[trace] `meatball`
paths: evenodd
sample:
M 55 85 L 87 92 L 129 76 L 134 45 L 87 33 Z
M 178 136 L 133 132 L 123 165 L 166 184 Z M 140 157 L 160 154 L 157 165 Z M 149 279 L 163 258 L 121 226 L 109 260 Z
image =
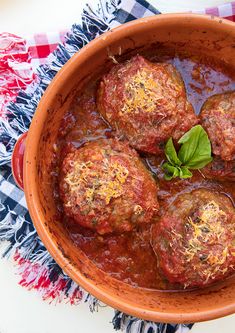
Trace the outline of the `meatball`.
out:
M 149 172 L 142 163 L 138 155 L 127 143 L 121 142 L 115 139 L 102 139 L 85 144 L 82 148 L 75 149 L 67 154 L 62 163 L 60 178 L 60 196 L 62 200 L 65 214 L 82 226 L 95 230 L 100 234 L 130 231 L 136 226 L 151 222 L 156 215 L 159 208 L 157 197 L 158 188 L 154 180 Z
M 171 64 L 163 63 L 152 63 L 140 56 L 135 56 L 129 61 L 123 64 L 116 65 L 108 74 L 103 77 L 98 92 L 98 107 L 99 111 L 102 115 L 120 135 L 128 139 L 131 146 L 141 151 L 158 154 L 163 151 L 165 141 L 171 137 L 177 140 L 187 131 L 193 126 L 198 123 L 198 119 L 194 113 L 193 107 L 187 100 L 184 84 L 180 75 L 177 71 Z
M 202 126 L 204 127 L 207 132 L 212 144 L 212 150 L 214 154 L 220 156 L 224 160 L 229 161 L 235 159 L 235 91 L 222 94 L 215 95 L 207 99 L 202 108 L 200 116 Z
M 188 193 L 179 195 L 168 208 L 164 216 L 160 218 L 159 223 L 152 226 L 152 244 L 154 251 L 158 258 L 159 265 L 162 272 L 171 283 L 177 283 L 182 284 L 185 288 L 202 287 L 224 278 L 233 272 L 235 268 L 235 210 L 230 200 L 224 195 L 201 188 Z
M 208 178 L 213 179 L 217 179 L 223 181 L 229 180 L 230 181 L 235 181 L 235 160 L 229 161 L 225 161 L 223 160 L 219 157 L 215 157 L 212 162 L 205 167 L 203 168 L 202 173 Z

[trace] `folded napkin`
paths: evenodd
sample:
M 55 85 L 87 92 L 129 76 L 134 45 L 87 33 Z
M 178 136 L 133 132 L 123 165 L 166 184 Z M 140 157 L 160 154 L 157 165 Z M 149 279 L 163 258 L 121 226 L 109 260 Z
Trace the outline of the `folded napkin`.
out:
M 81 24 L 74 24 L 71 30 L 65 35 L 65 31 L 61 31 L 55 34 L 36 34 L 25 40 L 14 35 L 5 33 L 0 35 L 0 163 L 1 167 L 0 180 L 0 241 L 7 241 L 3 255 L 14 258 L 17 263 L 18 271 L 21 278 L 19 283 L 29 289 L 37 289 L 45 300 L 58 301 L 66 300 L 73 304 L 77 304 L 82 301 L 88 302 L 91 311 L 99 307 L 100 302 L 77 285 L 66 275 L 50 256 L 38 236 L 30 218 L 25 200 L 24 193 L 14 184 L 10 163 L 14 145 L 18 137 L 28 129 L 38 103 L 44 91 L 54 76 L 67 61 L 86 44 L 97 36 L 118 25 L 142 17 L 160 14 L 158 10 L 144 0 L 100 0 L 98 7 L 93 10 L 88 4 L 81 15 Z M 115 329 L 124 329 L 129 333 L 175 333 L 186 333 L 193 326 L 149 322 L 116 311 L 112 322 Z M 235 2 L 204 10 L 199 12 L 225 17 L 231 20 L 235 21 Z

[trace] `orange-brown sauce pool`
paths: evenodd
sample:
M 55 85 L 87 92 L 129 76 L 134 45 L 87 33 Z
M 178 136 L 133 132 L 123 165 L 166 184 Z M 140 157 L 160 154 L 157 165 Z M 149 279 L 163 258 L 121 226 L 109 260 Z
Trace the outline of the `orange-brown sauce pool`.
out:
M 82 93 L 76 96 L 69 110 L 62 121 L 59 136 L 55 146 L 55 167 L 53 174 L 55 187 L 54 192 L 61 220 L 64 225 L 68 230 L 72 240 L 98 267 L 116 278 L 130 284 L 142 287 L 164 290 L 180 289 L 179 285 L 170 285 L 159 272 L 155 255 L 150 244 L 150 226 L 126 234 L 101 236 L 92 231 L 79 226 L 72 219 L 65 216 L 59 199 L 58 179 L 60 164 L 71 145 L 79 147 L 89 140 L 105 137 L 112 137 L 116 135 L 99 114 L 96 107 L 96 93 L 99 82 L 99 78 L 96 82 L 91 82 Z M 164 61 L 172 63 L 182 75 L 186 87 L 188 98 L 198 115 L 202 105 L 209 96 L 235 89 L 235 77 L 222 64 L 214 63 L 212 59 L 190 56 L 173 56 L 153 55 L 146 57 L 153 61 Z M 161 170 L 161 164 L 164 158 L 140 154 L 143 161 L 153 174 L 160 188 L 158 195 L 160 206 L 160 215 L 164 213 L 165 208 L 181 193 L 190 191 L 195 188 L 204 187 L 226 194 L 231 200 L 235 200 L 235 188 L 232 182 L 221 182 L 214 180 L 209 180 L 204 177 L 203 172 L 195 171 L 191 179 L 182 180 L 178 179 L 168 182 L 163 179 L 163 174 Z

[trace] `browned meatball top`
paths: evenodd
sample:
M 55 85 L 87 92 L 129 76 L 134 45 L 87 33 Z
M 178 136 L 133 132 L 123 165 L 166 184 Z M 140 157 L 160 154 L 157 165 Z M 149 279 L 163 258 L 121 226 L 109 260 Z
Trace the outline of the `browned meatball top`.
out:
M 230 92 L 222 94 L 214 95 L 207 100 L 203 106 L 200 116 L 202 125 L 206 130 L 208 134 L 212 144 L 212 150 L 214 154 L 220 156 L 224 160 L 229 161 L 235 159 L 235 92 Z
M 202 174 L 207 177 L 205 178 L 217 179 L 223 181 L 229 180 L 230 181 L 235 181 L 235 160 L 227 161 L 223 160 L 219 157 L 215 157 L 212 162 L 202 169 Z
M 102 79 L 98 93 L 98 109 L 105 119 L 117 130 L 120 135 L 124 135 L 132 146 L 139 150 L 152 153 L 161 153 L 165 142 L 170 136 L 177 140 L 198 121 L 191 104 L 187 100 L 184 84 L 180 75 L 177 71 L 171 64 L 163 63 L 152 63 L 140 56 L 135 56 L 130 60 L 123 64 L 117 65 L 106 75 Z
M 60 182 L 60 195 L 63 202 L 65 213 L 80 224 L 94 230 L 101 234 L 112 232 L 119 232 L 132 230 L 135 226 L 151 222 L 158 210 L 157 189 L 156 183 L 139 158 L 137 153 L 132 149 L 127 144 L 114 139 L 101 139 L 88 143 L 79 149 L 75 149 L 66 156 L 62 164 Z
M 206 189 L 198 189 L 188 193 L 180 195 L 168 208 L 164 216 L 160 219 L 159 223 L 153 226 L 152 233 L 152 243 L 154 250 L 158 257 L 160 267 L 166 277 L 170 282 L 183 284 L 185 288 L 188 287 L 201 287 L 223 278 L 235 271 L 235 210 L 231 202 L 225 195 L 212 192 Z

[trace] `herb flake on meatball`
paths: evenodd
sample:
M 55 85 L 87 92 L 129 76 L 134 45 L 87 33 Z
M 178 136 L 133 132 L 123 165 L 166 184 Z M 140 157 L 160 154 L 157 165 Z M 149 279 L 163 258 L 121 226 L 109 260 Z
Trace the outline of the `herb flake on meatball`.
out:
M 153 63 L 140 56 L 135 56 L 125 63 L 114 66 L 109 73 L 103 76 L 98 92 L 98 107 L 99 111 L 102 115 L 118 133 L 120 136 L 124 136 L 129 142 L 131 146 L 141 151 L 152 153 L 162 153 L 165 141 L 171 137 L 177 140 L 187 131 L 193 126 L 198 123 L 198 119 L 194 112 L 192 105 L 188 102 L 183 81 L 179 73 L 171 64 L 163 63 Z
M 170 282 L 182 284 L 185 288 L 202 287 L 224 278 L 233 273 L 235 268 L 235 210 L 231 202 L 225 195 L 214 192 L 210 190 L 201 188 L 188 193 L 179 195 L 168 208 L 165 214 L 156 225 L 153 225 L 152 232 L 152 246 L 158 258 L 159 265 L 164 275 Z
M 60 179 L 60 194 L 66 215 L 72 218 L 81 225 L 97 231 L 100 234 L 129 231 L 135 227 L 146 223 L 150 223 L 155 216 L 159 207 L 157 199 L 158 188 L 152 176 L 142 163 L 138 155 L 127 143 L 121 142 L 115 139 L 102 139 L 85 144 L 83 147 L 74 150 L 67 154 L 62 164 Z
M 235 92 L 229 92 L 220 94 L 209 97 L 203 106 L 200 115 L 201 123 L 202 125 L 208 133 L 208 135 L 212 144 L 212 150 L 215 155 L 226 161 L 230 161 L 235 159 Z

